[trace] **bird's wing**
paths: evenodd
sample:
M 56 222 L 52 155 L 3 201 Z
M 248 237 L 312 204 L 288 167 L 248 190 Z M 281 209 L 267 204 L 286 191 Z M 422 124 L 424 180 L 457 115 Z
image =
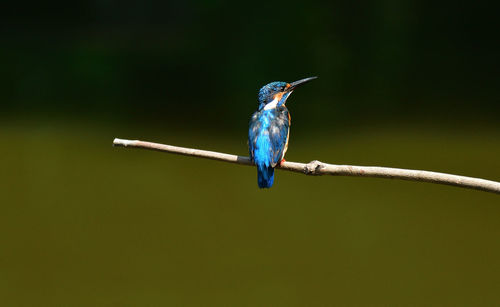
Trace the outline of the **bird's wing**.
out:
M 288 137 L 289 125 L 289 120 L 287 108 L 279 107 L 271 112 L 264 113 L 261 111 L 255 112 L 250 121 L 248 146 L 249 144 L 249 153 L 252 161 L 256 161 L 256 159 L 274 168 L 281 160 L 286 147 Z
M 274 167 L 279 164 L 283 156 L 288 141 L 289 123 L 289 113 L 285 107 L 280 107 L 276 109 L 276 116 L 269 128 L 269 134 L 271 143 L 272 151 L 272 166 Z
M 259 121 L 259 117 L 260 111 L 256 111 L 252 116 L 250 121 L 248 138 L 248 142 L 250 158 L 254 161 L 254 157 L 256 146 L 257 138 L 259 134 L 261 127 L 262 123 Z

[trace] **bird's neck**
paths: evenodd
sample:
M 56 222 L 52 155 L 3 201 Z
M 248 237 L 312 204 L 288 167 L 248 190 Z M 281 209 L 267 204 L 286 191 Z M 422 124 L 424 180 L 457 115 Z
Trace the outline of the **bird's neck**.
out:
M 287 99 L 290 95 L 293 92 L 289 91 L 291 92 L 284 93 L 280 93 L 275 95 L 273 100 L 265 104 L 261 103 L 261 105 L 260 109 L 266 110 L 270 110 L 275 109 L 280 106 L 284 106 Z
M 279 102 L 279 100 L 277 96 L 275 99 L 270 102 L 265 105 L 263 109 L 264 110 L 268 110 L 275 109 L 277 106 Z

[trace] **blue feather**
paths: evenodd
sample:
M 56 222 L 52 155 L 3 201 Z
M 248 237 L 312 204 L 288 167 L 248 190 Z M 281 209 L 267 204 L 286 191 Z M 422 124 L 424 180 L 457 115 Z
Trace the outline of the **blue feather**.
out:
M 269 188 L 273 185 L 274 179 L 274 168 L 280 161 L 282 157 L 287 137 L 289 124 L 288 119 L 288 112 L 284 106 L 276 109 L 257 111 L 252 117 L 250 122 L 249 137 L 249 150 L 250 156 L 257 167 L 258 177 L 258 186 L 261 188 Z
M 261 188 L 269 188 L 272 186 L 274 179 L 274 170 L 271 165 L 272 163 L 270 154 L 271 148 L 271 141 L 267 132 L 267 129 L 269 125 L 269 121 L 267 115 L 260 118 L 262 130 L 263 129 L 256 139 L 255 144 L 255 148 L 253 153 L 254 161 L 257 166 L 258 178 L 258 186 Z
M 274 168 L 270 167 L 266 167 L 262 165 L 257 165 L 258 183 L 259 188 L 269 188 L 273 185 L 274 179 Z

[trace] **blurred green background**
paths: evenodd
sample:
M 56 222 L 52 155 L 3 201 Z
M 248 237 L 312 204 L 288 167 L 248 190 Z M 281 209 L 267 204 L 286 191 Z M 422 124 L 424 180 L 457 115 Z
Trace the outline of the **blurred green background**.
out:
M 488 2 L 374 1 L 361 4 L 348 1 L 302 1 L 254 2 L 208 1 L 121 2 L 97 1 L 6 3 L 0 13 L 1 38 L 0 111 L 0 298 L 4 306 L 44 306 L 297 305 L 500 305 L 500 198 L 493 194 L 438 185 L 379 179 L 336 177 L 311 177 L 278 171 L 273 189 L 258 190 L 254 168 L 161 153 L 110 147 L 114 137 L 145 140 L 245 155 L 248 119 L 257 106 L 256 91 L 271 80 L 291 81 L 316 74 L 320 78 L 297 91 L 288 103 L 293 122 L 287 160 L 305 162 L 315 159 L 338 164 L 375 165 L 431 170 L 500 180 L 500 112 L 497 8 Z

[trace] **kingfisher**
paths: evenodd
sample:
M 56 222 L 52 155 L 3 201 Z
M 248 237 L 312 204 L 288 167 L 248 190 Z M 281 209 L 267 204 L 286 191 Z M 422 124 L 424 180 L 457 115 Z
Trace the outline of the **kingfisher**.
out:
M 289 134 L 291 118 L 285 103 L 288 98 L 297 87 L 307 82 L 317 78 L 318 77 L 310 77 L 290 83 L 278 81 L 269 83 L 261 88 L 258 95 L 258 100 L 259 104 L 258 109 L 252 116 L 250 121 L 248 139 L 249 151 L 251 160 L 257 166 L 258 188 L 269 188 L 273 185 L 274 179 L 274 168 L 279 164 L 285 161 L 284 157 L 288 148 Z

